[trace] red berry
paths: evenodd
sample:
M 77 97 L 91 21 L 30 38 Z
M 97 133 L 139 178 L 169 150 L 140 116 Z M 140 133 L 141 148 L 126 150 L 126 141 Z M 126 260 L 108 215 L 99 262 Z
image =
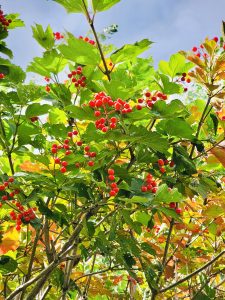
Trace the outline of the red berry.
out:
M 74 136 L 73 135 L 73 132 L 68 132 L 67 136 L 70 137 Z
M 61 164 L 64 168 L 65 167 L 68 165 L 68 162 L 64 161 L 62 161 Z
M 196 52 L 198 50 L 197 47 L 193 47 L 192 50 L 194 52 Z
M 80 163 L 75 163 L 75 167 L 78 168 L 80 168 Z
M 156 193 L 157 192 L 157 188 L 155 186 L 152 190 L 152 193 Z
M 139 110 L 141 110 L 143 107 L 142 106 L 138 104 L 137 106 L 136 104 L 136 109 Z
M 94 167 L 94 161 L 89 161 L 88 164 L 88 166 L 92 167 L 93 165 Z
M 67 150 L 65 153 L 65 155 L 69 155 L 73 152 L 71 150 Z
M 161 173 L 165 173 L 166 171 L 167 170 L 163 167 L 161 167 L 160 170 Z
M 65 144 L 69 144 L 70 140 L 69 139 L 65 139 L 64 142 Z
M 52 148 L 51 151 L 53 154 L 57 153 L 57 148 Z
M 61 160 L 59 158 L 55 158 L 54 162 L 56 163 L 54 164 L 60 164 Z
M 3 195 L 2 198 L 3 202 L 4 201 L 8 200 L 8 196 L 7 195 Z
M 165 165 L 164 164 L 164 163 L 163 159 L 159 159 L 158 161 L 158 165 L 161 166 Z
M 174 202 L 170 202 L 169 207 L 172 209 L 176 208 L 176 203 Z
M 60 170 L 61 173 L 65 173 L 67 171 L 65 167 L 62 167 Z
M 104 133 L 108 131 L 108 127 L 104 126 L 102 129 L 102 133 L 103 131 Z
M 108 169 L 108 175 L 114 175 L 114 173 L 115 173 L 113 169 Z
M 5 186 L 4 185 L 0 185 L 0 191 L 4 191 L 5 190 Z
M 101 112 L 99 111 L 95 111 L 95 114 L 94 112 L 95 117 L 99 117 L 101 114 Z
M 142 192 L 147 192 L 147 190 L 148 190 L 146 186 L 142 186 L 141 189 Z
M 216 42 L 218 42 L 219 39 L 217 38 L 219 37 L 215 37 L 212 39 Z
M 83 142 L 81 141 L 79 141 L 75 144 L 77 144 L 77 146 L 82 146 Z
M 117 183 L 114 182 L 110 184 L 111 188 L 117 188 Z
M 111 190 L 109 193 L 111 197 L 115 196 L 116 195 L 116 191 L 115 190 Z
M 50 92 L 50 90 L 51 90 L 49 86 L 47 85 L 45 88 L 46 92 Z
M 16 228 L 17 231 L 20 231 L 21 229 L 20 225 L 17 225 Z
M 109 120 L 113 123 L 116 123 L 117 122 L 117 118 L 115 117 L 113 117 Z
M 109 175 L 108 178 L 110 181 L 114 181 L 115 180 L 115 176 L 113 175 Z
M 180 208 L 176 208 L 176 210 L 175 210 L 177 214 L 181 214 L 182 213 L 182 209 Z
M 146 92 L 145 95 L 145 96 L 149 98 L 151 95 L 151 93 L 150 92 Z
M 84 148 L 85 152 L 89 152 L 90 151 L 90 147 L 89 146 L 85 146 Z
M 13 181 L 14 183 L 14 179 L 15 178 L 12 177 L 8 178 L 8 182 L 12 183 Z
M 76 131 L 75 129 L 73 132 L 73 135 L 77 135 L 78 133 L 77 129 Z
M 174 167 L 175 164 L 174 161 L 171 161 L 169 165 L 171 168 Z
M 110 127 L 111 129 L 115 129 L 116 127 L 116 123 L 110 123 Z
M 19 194 L 20 192 L 20 191 L 16 189 L 15 191 L 14 189 L 15 194 Z

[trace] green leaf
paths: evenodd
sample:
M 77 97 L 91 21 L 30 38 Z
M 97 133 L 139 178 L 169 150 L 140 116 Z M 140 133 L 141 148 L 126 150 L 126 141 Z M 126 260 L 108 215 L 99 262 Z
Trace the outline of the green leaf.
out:
M 96 120 L 96 116 L 95 118 L 93 111 L 90 107 L 84 106 L 86 107 L 80 107 L 72 105 L 70 105 L 65 107 L 65 110 L 70 112 L 70 116 L 76 119 L 81 120 Z
M 135 59 L 136 61 L 137 56 L 147 50 L 152 43 L 152 42 L 147 39 L 144 39 L 140 41 L 135 43 L 136 44 L 128 44 L 117 50 L 110 56 L 112 57 L 110 57 L 113 63 L 117 63 L 127 61 L 131 61 Z
M 28 73 L 29 72 L 33 72 L 43 76 L 51 77 L 51 73 L 56 74 L 57 74 L 63 70 L 67 64 L 67 60 L 62 57 L 55 49 L 52 50 L 44 52 L 43 57 L 35 57 L 32 62 L 31 62 L 27 68 Z
M 0 273 L 5 274 L 12 272 L 13 272 L 17 269 L 17 265 L 18 265 L 16 261 L 17 260 L 15 260 L 9 256 L 5 255 L 1 255 L 3 256 L 0 256 Z
M 193 160 L 190 159 L 189 156 L 188 152 L 186 151 L 184 147 L 179 146 L 175 146 L 174 148 L 173 157 L 174 158 L 172 158 L 175 163 L 176 166 L 175 167 L 177 171 L 185 174 L 189 174 L 189 175 L 197 173 L 196 167 L 193 161 Z
M 26 114 L 25 112 L 27 118 L 31 118 L 31 117 L 43 115 L 47 113 L 48 113 L 49 109 L 53 107 L 47 104 L 42 105 L 38 103 L 34 103 L 30 105 L 29 105 L 26 110 Z
M 158 207 L 158 211 L 160 211 L 167 216 L 170 217 L 174 218 L 176 220 L 181 222 L 182 221 L 178 214 L 175 212 L 175 210 L 163 207 Z
M 68 41 L 68 45 L 59 45 L 58 50 L 62 53 L 64 57 L 70 60 L 79 64 L 86 65 L 97 65 L 100 63 L 101 59 L 99 52 L 96 47 L 93 46 L 81 39 L 75 38 L 72 34 L 68 33 L 69 37 Z
M 214 133 L 216 136 L 219 121 L 218 120 L 217 116 L 214 114 L 210 114 L 210 116 L 213 122 L 214 132 Z
M 156 256 L 156 251 L 146 242 L 142 242 L 140 246 L 141 246 L 142 250 L 154 256 Z
M 193 130 L 191 127 L 184 119 L 180 118 L 174 118 L 169 120 L 160 122 L 161 123 L 157 126 L 161 127 L 162 126 L 167 134 L 171 136 L 183 138 L 188 139 L 192 139 L 194 138 L 192 134 L 193 134 Z
M 3 42 L 0 41 L 0 52 L 6 55 L 10 58 L 13 58 L 13 54 L 11 50 L 8 48 L 6 46 L 5 42 L 1 41 Z
M 92 0 L 92 3 L 93 9 L 95 12 L 98 11 L 103 11 L 107 10 L 119 2 L 121 1 L 119 0 Z
M 178 53 L 171 56 L 169 62 L 164 61 L 160 61 L 159 64 L 159 71 L 166 75 L 171 76 L 169 77 L 173 78 L 178 74 L 180 74 L 188 72 L 188 71 L 195 65 L 189 62 L 187 64 L 185 57 L 182 55 Z
M 34 25 L 36 26 L 32 26 L 33 36 L 38 43 L 47 50 L 52 49 L 55 43 L 53 32 L 49 24 L 46 29 L 45 31 L 42 26 L 43 25 L 37 24 Z
M 62 110 L 56 107 L 54 107 L 54 109 L 53 107 L 49 113 L 49 120 L 50 124 L 66 124 L 67 122 L 67 117 L 66 113 Z
M 160 185 L 155 195 L 154 202 L 155 203 L 163 203 L 178 202 L 182 201 L 183 197 L 182 194 L 180 194 L 176 188 L 169 190 L 168 186 L 165 184 L 161 184 L 163 185 Z
M 169 77 L 163 74 L 159 74 L 162 83 L 162 87 L 161 85 L 158 86 L 162 88 L 162 92 L 165 94 L 169 95 L 173 94 L 177 94 L 183 92 L 183 87 L 181 85 L 174 82 L 170 82 Z
M 20 19 L 18 19 L 19 14 L 8 14 L 7 17 L 7 19 L 11 19 L 12 21 L 7 28 L 8 29 L 13 29 L 19 27 L 23 27 L 25 26 L 24 22 Z
M 221 215 L 224 215 L 224 209 L 220 206 L 216 205 L 212 205 L 210 206 L 204 210 L 203 214 L 209 217 L 215 218 Z
M 151 216 L 145 212 L 143 212 L 139 211 L 135 213 L 135 219 L 139 222 L 145 226 L 148 226 L 148 224 L 151 218 Z
M 83 1 L 81 0 L 52 0 L 58 3 L 64 7 L 68 13 L 81 13 L 85 11 Z M 84 0 L 86 7 L 88 6 L 87 0 Z
M 167 104 L 165 101 L 159 100 L 155 102 L 153 107 L 151 113 L 158 118 L 174 118 L 174 115 L 176 115 L 176 117 L 183 117 L 188 115 L 189 114 L 185 106 L 180 100 L 176 99 L 177 100 L 172 100 L 171 102 Z

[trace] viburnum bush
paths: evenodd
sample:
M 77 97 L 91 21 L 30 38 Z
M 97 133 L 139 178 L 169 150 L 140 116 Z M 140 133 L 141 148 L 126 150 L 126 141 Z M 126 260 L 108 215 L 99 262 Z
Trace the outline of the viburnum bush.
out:
M 148 38 L 116 49 L 103 44 L 95 28 L 94 21 L 98 14 L 116 4 L 120 0 L 55 0 L 70 13 L 82 13 L 90 24 L 91 34 L 87 37 L 76 36 L 68 32 L 54 32 L 50 26 L 44 28 L 38 24 L 32 27 L 34 39 L 43 47 L 43 56 L 34 58 L 27 68 L 27 72 L 39 74 L 42 84 L 25 81 L 26 73 L 11 62 L 12 53 L 4 41 L 11 29 L 24 25 L 17 15 L 0 11 L 0 51 L 4 56 L 0 58 L 0 259 L 0 299 L 63 299 L 186 299 L 225 299 L 225 245 L 225 193 L 224 189 L 225 173 L 225 110 L 224 106 L 225 88 L 225 37 L 206 38 L 200 45 L 195 45 L 187 52 L 182 51 L 171 56 L 169 62 L 161 61 L 158 70 L 154 69 L 151 58 L 138 57 L 152 45 Z

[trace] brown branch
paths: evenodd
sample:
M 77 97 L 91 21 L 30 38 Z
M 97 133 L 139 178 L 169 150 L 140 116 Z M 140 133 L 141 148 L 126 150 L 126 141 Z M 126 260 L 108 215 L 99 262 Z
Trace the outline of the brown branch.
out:
M 163 293 L 177 286 L 186 281 L 195 276 L 211 265 L 221 257 L 225 252 L 225 250 L 221 251 L 216 257 L 201 267 L 195 271 L 191 273 L 183 278 L 179 280 L 173 284 L 160 290 L 158 293 Z

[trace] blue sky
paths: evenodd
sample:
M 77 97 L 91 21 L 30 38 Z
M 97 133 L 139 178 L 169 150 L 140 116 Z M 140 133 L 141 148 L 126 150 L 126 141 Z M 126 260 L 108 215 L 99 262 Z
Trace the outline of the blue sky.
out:
M 155 42 L 149 52 L 152 55 L 156 65 L 159 60 L 168 60 L 169 56 L 178 51 L 191 49 L 193 45 L 198 45 L 206 36 L 213 37 L 220 34 L 221 20 L 225 18 L 225 0 L 120 0 L 122 1 L 108 11 L 99 13 L 96 18 L 96 28 L 99 33 L 106 27 L 112 24 L 118 24 L 119 28 L 119 32 L 110 39 L 110 43 L 116 44 L 119 47 L 126 43 L 133 43 L 140 39 L 147 38 Z M 84 35 L 89 29 L 84 16 L 77 14 L 72 14 L 68 15 L 62 7 L 52 0 L 1 0 L 2 9 L 7 13 L 19 12 L 22 19 L 25 21 L 26 27 L 17 29 L 11 32 L 8 40 L 8 44 L 14 53 L 14 62 L 24 67 L 31 61 L 33 57 L 41 55 L 41 49 L 32 38 L 31 24 L 40 23 L 46 27 L 49 23 L 54 31 L 61 31 L 68 30 L 77 36 Z

